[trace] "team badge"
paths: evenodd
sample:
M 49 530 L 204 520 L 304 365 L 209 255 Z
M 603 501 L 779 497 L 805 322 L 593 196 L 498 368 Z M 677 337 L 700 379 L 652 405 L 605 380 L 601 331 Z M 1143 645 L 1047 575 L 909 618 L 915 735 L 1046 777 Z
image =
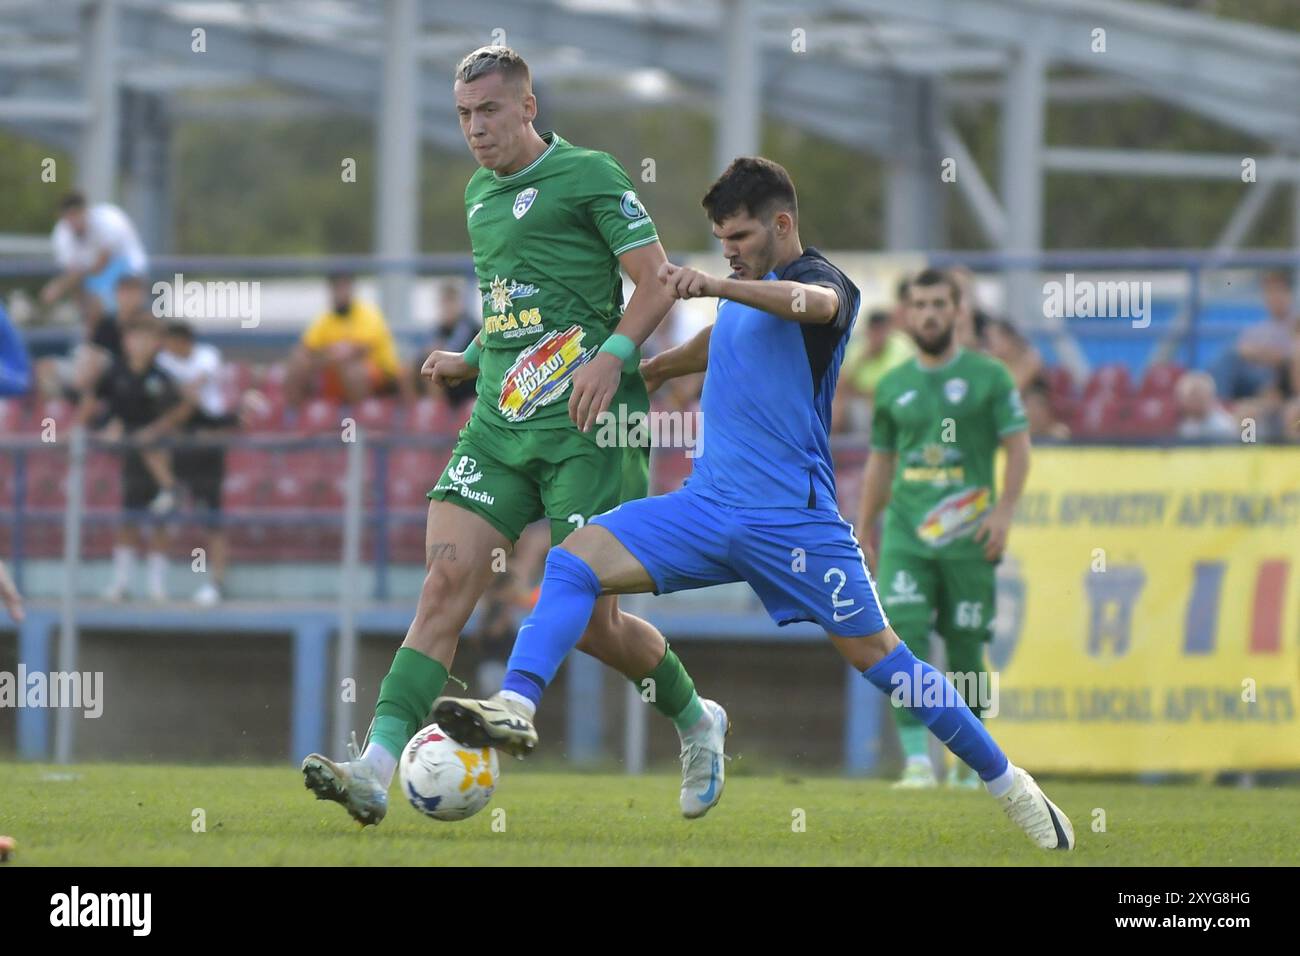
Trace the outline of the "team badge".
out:
M 950 403 L 955 404 L 960 403 L 967 393 L 968 389 L 967 383 L 964 379 L 958 378 L 954 378 L 946 381 L 944 385 L 944 392 L 946 397 Z
M 538 190 L 530 187 L 520 192 L 515 198 L 512 209 L 515 219 L 521 219 L 531 207 L 538 194 Z
M 645 217 L 647 213 L 633 190 L 628 190 L 622 196 L 620 202 L 620 208 L 625 217 L 635 220 Z

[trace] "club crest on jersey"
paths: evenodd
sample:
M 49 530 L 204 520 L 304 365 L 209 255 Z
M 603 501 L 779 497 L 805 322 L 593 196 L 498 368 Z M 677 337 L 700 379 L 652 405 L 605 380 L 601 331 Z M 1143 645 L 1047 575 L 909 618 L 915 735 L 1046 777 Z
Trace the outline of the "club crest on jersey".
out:
M 968 392 L 968 384 L 964 379 L 958 378 L 948 379 L 944 384 L 944 393 L 949 402 L 953 404 L 959 404 Z
M 576 370 L 594 354 L 594 350 L 584 350 L 581 345 L 584 333 L 580 326 L 574 325 L 563 331 L 552 331 L 522 351 L 503 377 L 498 404 L 499 411 L 509 422 L 519 422 L 531 417 L 540 407 L 553 403 L 565 393 Z
M 515 219 L 521 219 L 531 207 L 538 194 L 538 189 L 530 187 L 520 192 L 515 198 L 512 209 Z

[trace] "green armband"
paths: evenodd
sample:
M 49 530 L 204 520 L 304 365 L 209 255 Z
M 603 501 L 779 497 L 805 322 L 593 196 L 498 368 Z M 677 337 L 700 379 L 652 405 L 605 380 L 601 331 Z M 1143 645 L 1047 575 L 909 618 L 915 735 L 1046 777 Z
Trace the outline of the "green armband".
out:
M 476 335 L 462 353 L 462 357 L 467 364 L 478 369 L 481 349 Z
M 613 354 L 623 362 L 623 373 L 635 372 L 639 366 L 639 348 L 628 336 L 615 333 L 607 338 L 598 351 Z

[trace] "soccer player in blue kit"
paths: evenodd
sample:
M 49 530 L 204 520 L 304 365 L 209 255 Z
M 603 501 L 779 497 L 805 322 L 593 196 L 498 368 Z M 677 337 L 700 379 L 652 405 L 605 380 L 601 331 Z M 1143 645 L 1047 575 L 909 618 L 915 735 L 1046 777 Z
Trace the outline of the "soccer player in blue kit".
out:
M 954 687 L 930 664 L 917 660 L 888 624 L 852 528 L 839 514 L 828 438 L 833 392 L 860 298 L 855 285 L 820 253 L 799 241 L 796 190 L 785 169 L 766 158 L 736 159 L 710 188 L 702 200 L 733 273 L 726 280 L 665 262 L 658 277 L 676 298 L 715 297 L 720 300 L 715 323 L 692 340 L 645 363 L 644 374 L 652 385 L 680 375 L 706 371 L 701 404 L 704 441 L 689 482 L 673 493 L 626 502 L 596 517 L 549 552 L 538 604 L 520 628 L 501 692 L 488 700 L 441 698 L 433 717 L 446 733 L 468 747 L 490 746 L 523 757 L 538 743 L 532 719 L 545 687 L 578 642 L 600 594 L 664 593 L 745 580 L 778 624 L 812 620 L 825 628 L 836 649 L 864 678 L 915 714 L 951 751 L 974 770 L 1007 814 L 1042 849 L 1072 849 L 1075 837 L 1069 820 L 1025 770 L 1012 765 Z M 706 810 L 720 799 L 725 781 L 722 754 L 714 754 L 712 778 L 697 799 Z

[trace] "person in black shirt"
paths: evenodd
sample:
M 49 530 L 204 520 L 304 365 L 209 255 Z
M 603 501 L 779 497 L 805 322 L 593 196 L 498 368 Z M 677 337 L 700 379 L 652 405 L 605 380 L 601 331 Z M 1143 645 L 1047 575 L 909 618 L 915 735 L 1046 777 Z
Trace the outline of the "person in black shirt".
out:
M 439 321 L 434 329 L 429 351 L 442 351 L 459 352 L 465 349 L 481 329 L 481 321 L 472 316 L 467 308 L 462 284 L 458 280 L 442 284 L 440 291 Z M 416 377 L 430 395 L 444 395 L 450 405 L 454 408 L 476 395 L 477 384 L 475 379 L 469 379 L 448 387 L 433 384 L 430 380 L 422 378 L 419 373 L 421 361 L 416 364 Z
M 103 407 L 101 438 L 113 441 L 125 439 L 131 445 L 122 454 L 123 507 L 126 514 L 114 551 L 114 578 L 103 597 L 115 602 L 124 596 L 132 576 L 135 553 L 141 542 L 141 518 L 168 513 L 175 505 L 174 480 L 169 451 L 148 446 L 175 431 L 194 414 L 194 401 L 183 393 L 176 381 L 157 365 L 156 358 L 162 343 L 162 327 L 151 315 L 137 315 L 126 322 L 122 328 L 123 358 L 109 367 L 96 384 L 93 401 Z M 150 529 L 148 572 L 149 598 L 165 601 L 166 566 L 163 528 L 155 523 Z M 91 417 L 89 408 L 83 417 Z

